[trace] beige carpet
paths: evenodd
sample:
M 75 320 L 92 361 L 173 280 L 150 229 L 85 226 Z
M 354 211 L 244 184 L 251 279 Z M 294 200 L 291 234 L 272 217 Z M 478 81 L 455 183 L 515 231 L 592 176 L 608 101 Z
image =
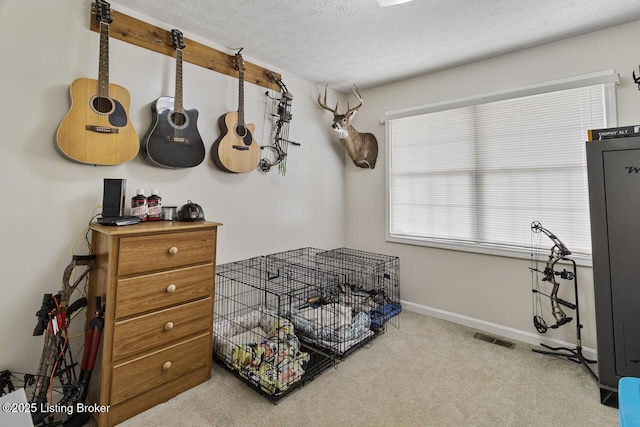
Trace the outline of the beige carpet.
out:
M 367 347 L 359 349 L 334 368 L 330 368 L 315 379 L 287 396 L 275 405 L 215 362 L 211 380 L 141 414 L 123 423 L 122 427 L 175 426 L 431 426 L 516 426 L 605 427 L 618 425 L 618 410 L 600 404 L 598 385 L 582 365 L 560 358 L 533 353 L 529 345 L 518 342 L 513 350 L 473 338 L 475 330 L 445 321 L 406 311 L 400 315 L 400 328 L 388 327 L 387 332 L 374 340 Z

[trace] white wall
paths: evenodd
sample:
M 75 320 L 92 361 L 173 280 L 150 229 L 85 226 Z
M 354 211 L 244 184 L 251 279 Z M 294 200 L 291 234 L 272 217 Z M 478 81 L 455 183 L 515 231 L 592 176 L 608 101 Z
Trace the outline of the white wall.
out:
M 33 372 L 40 357 L 41 337 L 31 337 L 43 293 L 60 290 L 63 270 L 71 259 L 71 246 L 88 222 L 95 207 L 101 204 L 103 177 L 126 178 L 128 199 L 139 186 L 148 191 L 157 187 L 165 204 L 181 205 L 190 199 L 202 205 L 207 219 L 225 224 L 219 229 L 218 262 L 222 263 L 277 251 L 307 246 L 328 248 L 344 246 L 345 220 L 343 152 L 329 127 L 330 118 L 315 102 L 319 86 L 264 64 L 266 68 L 282 73 L 283 79 L 293 96 L 290 138 L 301 143 L 301 147 L 290 146 L 286 177 L 279 176 L 275 169 L 268 173 L 226 174 L 217 169 L 210 160 L 209 148 L 220 133 L 217 122 L 219 115 L 238 109 L 237 79 L 184 62 L 184 107 L 199 109 L 198 127 L 207 147 L 207 159 L 197 168 L 174 171 L 151 166 L 140 157 L 119 166 L 97 167 L 70 162 L 55 150 L 55 130 L 70 107 L 69 84 L 78 77 L 97 78 L 99 35 L 89 29 L 90 1 L 66 0 L 43 2 L 4 0 L 0 5 L 0 70 L 1 116 L 0 198 L 2 202 L 0 263 L 2 274 L 0 282 L 0 369 Z M 150 104 L 161 95 L 174 95 L 175 59 L 112 38 L 110 44 L 110 81 L 128 88 L 132 99 L 130 117 L 139 135 L 144 135 L 151 122 Z M 265 88 L 245 82 L 245 119 L 256 124 L 256 139 L 263 145 Z M 157 23 L 111 3 L 113 9 L 168 29 L 172 23 Z M 232 52 L 184 32 L 185 36 L 228 53 Z M 83 233 L 74 253 L 88 253 Z M 256 63 L 246 49 L 243 53 L 245 61 Z
M 385 134 L 380 119 L 386 111 L 486 93 L 613 68 L 620 73 L 621 83 L 617 88 L 618 125 L 640 124 L 640 95 L 631 75 L 633 70 L 638 70 L 637 41 L 640 30 L 640 21 L 630 24 L 538 47 L 368 90 L 362 92 L 366 104 L 354 120 L 355 127 L 362 131 L 374 132 L 380 144 L 379 166 L 373 171 L 358 170 L 346 158 L 347 218 L 347 246 L 400 256 L 402 299 L 413 304 L 413 308 L 484 328 L 495 329 L 503 334 L 537 342 L 539 338 L 532 324 L 531 279 L 528 260 L 507 258 L 385 242 Z M 596 349 L 596 340 L 592 268 L 579 268 L 578 277 L 583 346 Z M 575 344 L 575 323 L 547 333 L 547 337 Z M 563 286 L 559 295 L 573 301 L 573 284 Z M 561 206 L 563 201 L 550 199 Z

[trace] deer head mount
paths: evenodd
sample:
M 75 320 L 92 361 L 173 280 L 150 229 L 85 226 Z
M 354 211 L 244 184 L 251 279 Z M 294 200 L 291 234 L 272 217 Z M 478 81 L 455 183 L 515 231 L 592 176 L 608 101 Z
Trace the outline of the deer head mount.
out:
M 343 114 L 338 114 L 338 103 L 336 103 L 336 107 L 332 109 L 327 106 L 327 88 L 325 85 L 324 100 L 321 100 L 321 93 L 318 94 L 318 104 L 323 108 L 329 111 L 333 114 L 333 122 L 332 127 L 338 135 L 339 140 L 356 166 L 362 168 L 374 168 L 377 159 L 378 151 L 378 145 L 376 137 L 371 133 L 360 133 L 351 125 L 351 121 L 354 115 L 363 104 L 363 100 L 355 84 L 351 90 L 358 100 L 359 104 L 351 109 L 347 103 L 347 111 Z

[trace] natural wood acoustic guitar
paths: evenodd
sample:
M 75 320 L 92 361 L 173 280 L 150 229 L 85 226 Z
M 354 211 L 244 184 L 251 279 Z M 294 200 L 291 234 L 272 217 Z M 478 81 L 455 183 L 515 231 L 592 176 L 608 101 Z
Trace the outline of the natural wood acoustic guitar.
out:
M 176 50 L 176 75 L 175 98 L 166 96 L 158 98 L 152 105 L 152 124 L 144 140 L 142 151 L 143 157 L 153 165 L 168 168 L 188 168 L 198 166 L 205 159 L 205 147 L 197 127 L 198 111 L 194 109 L 187 110 L 183 109 L 183 96 L 182 51 L 185 47 L 182 33 L 176 29 L 171 30 L 173 46 Z
M 219 118 L 219 123 L 222 133 L 220 137 L 214 142 L 211 152 L 214 163 L 223 171 L 233 173 L 244 173 L 253 171 L 259 164 L 261 155 L 259 147 L 253 136 L 255 128 L 255 124 L 246 124 L 244 120 L 244 66 L 243 59 L 239 51 L 235 56 L 235 66 L 239 73 L 239 96 L 238 111 L 229 112 Z
M 96 19 L 100 22 L 100 43 L 98 79 L 82 78 L 77 79 L 70 85 L 71 107 L 59 126 L 56 135 L 57 148 L 65 157 L 81 163 L 99 165 L 116 165 L 132 160 L 138 153 L 140 145 L 136 131 L 128 116 L 130 104 L 130 93 L 123 87 L 109 82 L 109 25 L 112 21 L 109 3 L 102 0 L 95 0 Z

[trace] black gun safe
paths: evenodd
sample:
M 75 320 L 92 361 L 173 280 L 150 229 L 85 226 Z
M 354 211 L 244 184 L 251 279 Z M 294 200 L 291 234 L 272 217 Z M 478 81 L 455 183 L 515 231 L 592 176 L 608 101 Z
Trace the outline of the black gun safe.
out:
M 599 380 L 601 404 L 617 407 L 618 380 L 623 377 L 640 377 L 640 137 L 626 137 L 587 142 L 586 147 L 590 208 L 595 302 Z

